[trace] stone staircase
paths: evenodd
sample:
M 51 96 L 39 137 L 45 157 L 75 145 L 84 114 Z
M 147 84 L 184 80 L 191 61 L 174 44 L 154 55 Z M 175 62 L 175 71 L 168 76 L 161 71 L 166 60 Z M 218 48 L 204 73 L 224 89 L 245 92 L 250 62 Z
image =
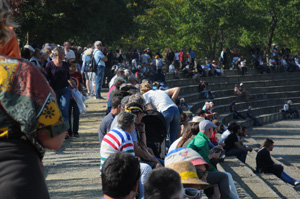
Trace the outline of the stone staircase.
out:
M 186 102 L 190 107 L 189 111 L 194 114 L 200 108 L 204 105 L 205 101 L 214 101 L 214 112 L 220 113 L 218 118 L 224 125 L 233 120 L 232 115 L 229 111 L 229 104 L 232 100 L 237 98 L 234 94 L 233 89 L 235 84 L 243 83 L 246 89 L 251 93 L 251 97 L 250 101 L 246 102 L 237 99 L 236 107 L 242 115 L 246 116 L 247 107 L 252 105 L 252 113 L 264 124 L 281 120 L 283 119 L 283 115 L 280 111 L 287 100 L 293 100 L 293 105 L 300 109 L 300 93 L 299 84 L 300 72 L 288 73 L 259 74 L 254 70 L 249 70 L 248 75 L 243 76 L 237 71 L 225 71 L 224 76 L 203 78 L 208 83 L 208 87 L 216 97 L 212 100 L 203 98 L 198 92 L 198 84 L 195 80 L 186 78 L 181 73 L 179 79 L 173 79 L 171 75 L 167 75 L 166 79 L 169 87 L 173 87 L 177 86 L 181 87 L 180 96 L 184 98 Z M 226 171 L 231 173 L 235 182 L 240 198 L 300 198 L 300 193 L 291 186 L 287 184 L 273 174 L 257 174 L 253 172 L 256 166 L 255 159 L 257 151 L 249 152 L 245 164 L 241 162 L 235 157 L 226 157 L 225 161 L 218 166 L 219 171 Z M 286 165 L 282 161 L 278 163 L 283 165 L 286 173 L 300 180 L 300 169 Z M 257 141 L 251 138 L 247 138 L 246 141 L 248 146 L 258 147 L 259 145 Z M 238 120 L 237 122 L 243 125 L 251 128 L 253 121 L 249 120 Z

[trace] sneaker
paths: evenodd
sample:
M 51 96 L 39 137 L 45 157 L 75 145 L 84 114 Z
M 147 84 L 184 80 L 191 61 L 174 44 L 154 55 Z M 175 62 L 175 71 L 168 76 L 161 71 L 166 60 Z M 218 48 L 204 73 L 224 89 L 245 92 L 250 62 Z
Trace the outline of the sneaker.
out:
M 68 132 L 66 132 L 65 137 L 65 139 L 69 139 L 70 136 Z
M 105 99 L 101 96 L 99 97 L 95 97 L 95 99 L 98 99 L 103 100 Z
M 300 185 L 300 180 L 296 180 L 294 183 L 294 186 Z
M 74 137 L 78 138 L 79 137 L 80 137 L 78 133 L 74 133 Z

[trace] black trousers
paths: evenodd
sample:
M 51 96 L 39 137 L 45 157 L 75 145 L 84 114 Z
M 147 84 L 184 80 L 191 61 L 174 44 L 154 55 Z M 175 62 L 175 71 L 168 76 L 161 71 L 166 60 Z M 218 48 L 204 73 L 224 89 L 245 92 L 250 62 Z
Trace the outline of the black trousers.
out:
M 12 139 L 8 140 L 0 140 L 0 198 L 19 199 L 50 199 L 49 195 L 41 166 L 40 160 L 37 153 L 32 145 L 27 141 L 19 139 Z

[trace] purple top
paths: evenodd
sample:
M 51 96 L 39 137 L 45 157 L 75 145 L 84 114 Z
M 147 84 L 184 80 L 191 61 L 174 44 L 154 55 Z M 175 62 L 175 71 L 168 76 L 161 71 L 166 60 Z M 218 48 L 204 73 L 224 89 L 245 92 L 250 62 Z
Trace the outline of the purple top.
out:
M 62 62 L 62 67 L 58 67 L 53 63 L 55 62 L 51 61 L 47 63 L 45 69 L 45 75 L 51 86 L 54 90 L 58 90 L 67 87 L 69 84 L 67 80 L 71 79 L 70 78 L 69 70 L 69 66 L 68 63 L 64 62 Z

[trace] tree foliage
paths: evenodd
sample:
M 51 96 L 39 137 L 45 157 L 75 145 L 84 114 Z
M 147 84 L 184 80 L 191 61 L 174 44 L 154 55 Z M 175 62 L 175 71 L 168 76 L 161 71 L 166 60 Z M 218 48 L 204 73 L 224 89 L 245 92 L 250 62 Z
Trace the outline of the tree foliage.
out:
M 139 47 L 149 47 L 153 49 L 161 49 L 169 47 L 175 49 L 192 47 L 199 56 L 217 57 L 222 47 L 247 49 L 252 45 L 260 45 L 265 52 L 269 54 L 272 43 L 285 44 L 295 53 L 300 49 L 300 35 L 299 31 L 300 21 L 300 0 L 178 0 L 120 0 L 116 1 L 106 0 L 91 0 L 87 1 L 77 0 L 10 0 L 15 18 L 20 25 L 17 31 L 19 37 L 24 43 L 29 35 L 29 42 L 40 44 L 47 42 L 54 42 L 61 43 L 67 40 L 81 45 L 85 45 L 96 40 L 101 40 L 107 45 L 126 48 Z

